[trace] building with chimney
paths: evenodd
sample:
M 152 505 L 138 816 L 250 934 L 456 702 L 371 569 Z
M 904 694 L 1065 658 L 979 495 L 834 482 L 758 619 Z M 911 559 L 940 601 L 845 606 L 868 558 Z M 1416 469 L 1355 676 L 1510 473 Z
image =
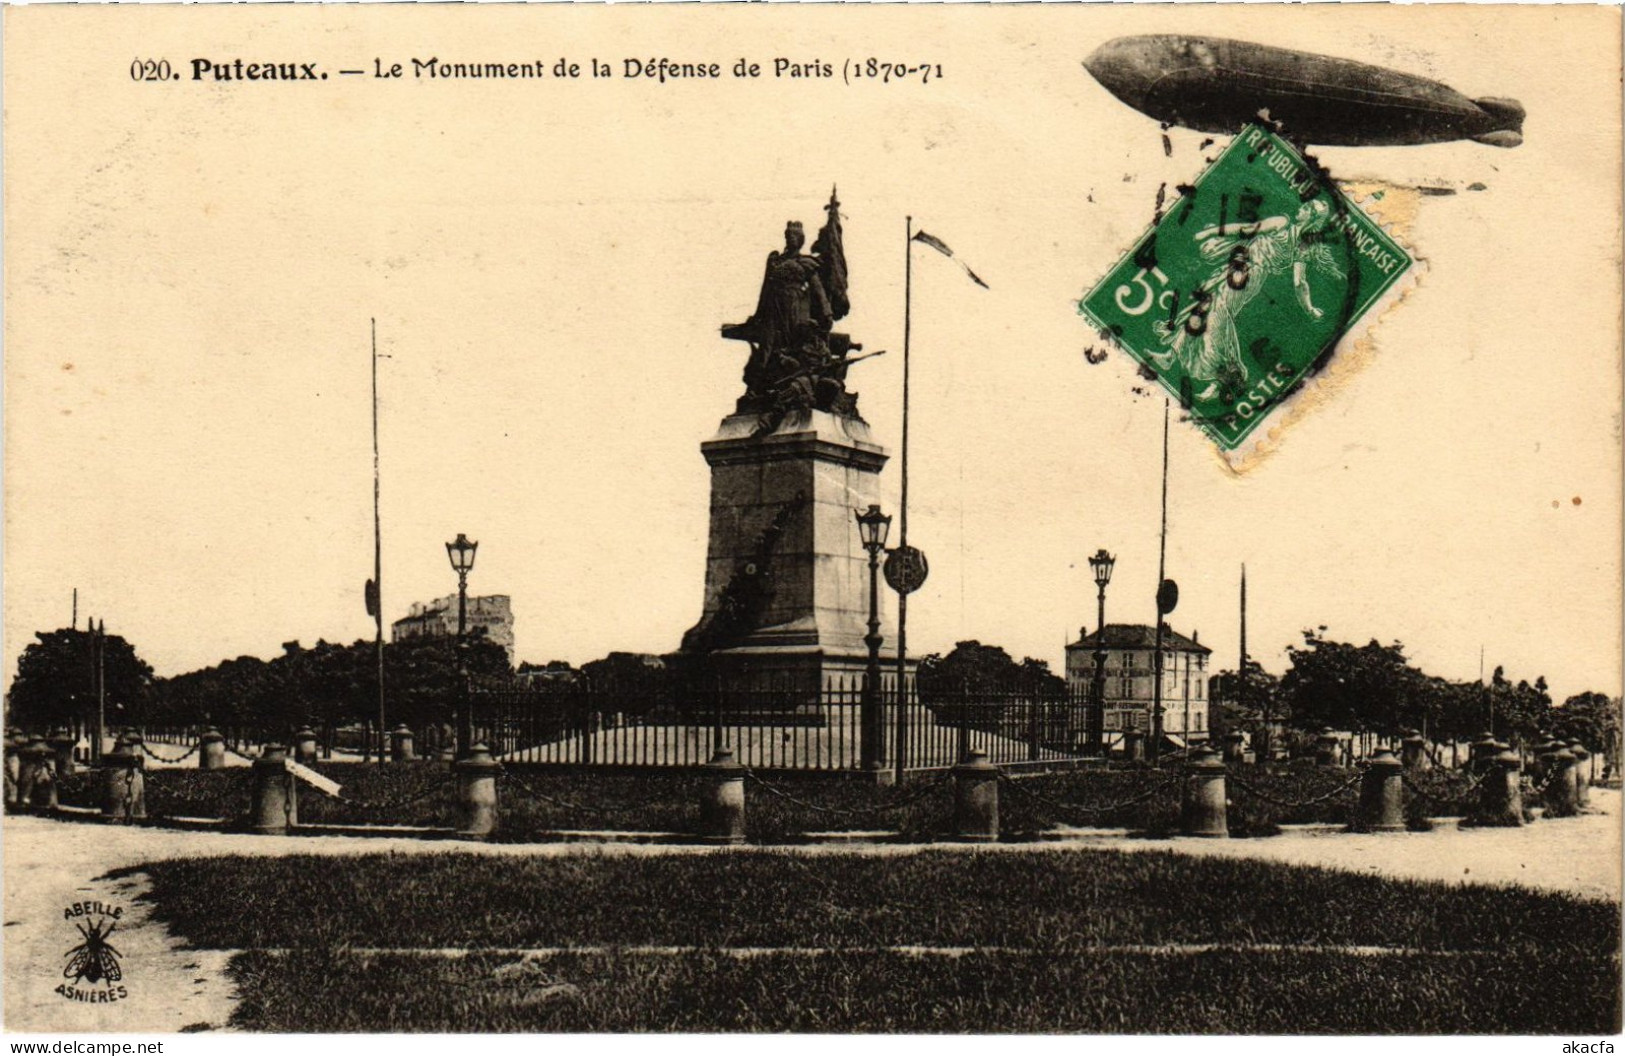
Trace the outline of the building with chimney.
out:
M 1104 647 L 1104 727 L 1108 745 L 1116 745 L 1128 729 L 1150 734 L 1154 701 L 1156 628 L 1148 625 L 1107 624 L 1092 635 L 1081 627 L 1079 640 L 1066 646 L 1065 675 L 1070 690 L 1087 700 L 1093 684 L 1096 647 Z M 1210 649 L 1199 643 L 1197 634 L 1187 637 L 1163 624 L 1163 730 L 1167 739 L 1177 746 L 1206 741 L 1209 735 L 1208 686 Z
M 391 623 L 391 640 L 396 642 L 419 637 L 456 637 L 458 621 L 458 597 L 454 594 L 426 603 L 413 603 L 406 617 Z M 467 597 L 466 630 L 470 635 L 482 631 L 488 639 L 503 646 L 510 666 L 514 661 L 514 624 L 509 595 L 491 595 Z

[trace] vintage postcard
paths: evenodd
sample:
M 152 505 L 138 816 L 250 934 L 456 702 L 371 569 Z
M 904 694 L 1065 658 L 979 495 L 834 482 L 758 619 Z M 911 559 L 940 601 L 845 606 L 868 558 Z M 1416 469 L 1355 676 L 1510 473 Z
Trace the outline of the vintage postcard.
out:
M 530 1050 L 533 1034 L 1039 1035 L 1160 1036 L 1415 1036 L 1476 1049 L 1534 1035 L 1552 1052 L 1611 1052 L 1621 1029 L 1621 11 L 1587 6 L 9 5 L 4 13 L 4 611 L 3 1028 L 35 1052 L 161 1052 L 257 1035 L 351 1034 L 378 1048 L 459 1032 Z

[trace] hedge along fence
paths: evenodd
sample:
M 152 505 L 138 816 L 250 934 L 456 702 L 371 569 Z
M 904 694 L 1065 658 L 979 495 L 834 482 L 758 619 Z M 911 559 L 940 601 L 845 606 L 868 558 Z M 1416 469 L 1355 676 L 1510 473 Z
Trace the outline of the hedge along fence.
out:
M 575 772 L 507 764 L 497 779 L 500 821 L 492 839 L 505 843 L 557 839 L 572 832 L 614 832 L 687 836 L 701 832 L 700 802 L 710 780 L 704 771 Z M 955 835 L 953 785 L 947 774 L 891 788 L 853 779 L 762 777 L 744 770 L 745 836 L 753 843 L 793 843 L 809 833 L 862 833 L 909 842 L 927 842 Z M 1032 839 L 1064 827 L 1123 829 L 1159 837 L 1179 832 L 1185 772 L 1179 765 L 1160 770 L 1143 766 L 1004 777 L 1000 782 L 999 827 L 1005 839 Z M 342 786 L 339 799 L 301 785 L 296 820 L 303 826 L 382 826 L 450 830 L 458 826 L 458 778 L 444 763 L 419 760 L 382 765 L 324 762 L 313 769 Z M 1282 768 L 1245 767 L 1231 772 L 1227 786 L 1230 836 L 1274 836 L 1286 824 L 1349 825 L 1355 818 L 1360 771 L 1295 764 Z M 152 818 L 215 818 L 237 829 L 252 810 L 253 773 L 247 767 L 216 770 L 160 769 L 145 774 L 147 813 Z M 1406 811 L 1411 828 L 1426 828 L 1428 816 L 1463 812 L 1452 804 L 1470 805 L 1473 779 L 1464 773 L 1432 771 L 1407 776 Z M 88 771 L 58 780 L 64 805 L 95 809 L 101 806 L 102 774 Z
M 699 820 L 699 798 L 707 779 L 695 770 L 648 773 L 575 773 L 507 764 L 498 780 L 500 821 L 493 840 L 524 843 L 574 831 L 685 834 L 696 832 Z M 753 782 L 750 809 L 751 839 L 763 842 L 787 842 L 808 831 L 886 828 L 923 841 L 947 833 L 949 810 L 946 791 L 922 798 L 917 784 L 881 789 L 858 781 L 819 779 L 774 781 L 774 790 L 784 787 L 789 797 L 772 795 Z M 297 821 L 302 826 L 403 826 L 451 830 L 458 822 L 456 776 L 445 763 L 419 760 L 381 766 L 357 763 L 322 763 L 311 768 L 341 785 L 340 798 L 329 797 L 303 784 L 297 794 Z M 252 808 L 254 777 L 249 767 L 216 770 L 153 770 L 145 774 L 147 815 L 156 819 L 195 818 L 224 820 L 230 828 L 242 828 Z M 103 778 L 100 771 L 85 771 L 59 780 L 60 800 L 66 807 L 101 809 Z

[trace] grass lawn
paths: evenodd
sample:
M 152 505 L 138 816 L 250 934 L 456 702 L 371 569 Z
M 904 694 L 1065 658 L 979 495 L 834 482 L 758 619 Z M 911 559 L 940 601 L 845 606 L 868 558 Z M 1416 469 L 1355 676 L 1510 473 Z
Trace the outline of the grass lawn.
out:
M 622 954 L 561 954 L 528 963 L 490 954 L 452 960 L 333 952 L 305 952 L 287 957 L 252 953 L 235 958 L 232 969 L 247 999 L 235 1021 L 242 1028 L 280 1032 L 687 1032 L 908 1033 L 1449 1034 L 1482 1032 L 1604 1034 L 1617 1032 L 1617 1000 L 1604 970 L 1567 984 L 1550 980 L 1563 966 L 1554 956 L 1516 960 L 1488 953 L 1444 960 L 1429 956 L 1277 953 L 1124 954 L 982 953 L 953 958 L 850 952 L 734 958 L 704 951 L 657 957 Z
M 192 859 L 148 864 L 156 916 L 194 946 L 245 951 L 230 962 L 244 1001 L 236 1024 L 255 1030 L 780 1031 L 1314 1033 L 1614 1033 L 1620 1028 L 1619 908 L 1613 904 L 1521 890 L 1427 884 L 1250 861 L 1100 852 L 924 852 L 898 856 L 756 852 L 702 855 L 517 858 L 465 855 Z M 915 955 L 895 947 L 979 947 L 963 956 Z M 575 947 L 527 959 L 513 949 Z M 413 952 L 472 949 L 466 957 Z

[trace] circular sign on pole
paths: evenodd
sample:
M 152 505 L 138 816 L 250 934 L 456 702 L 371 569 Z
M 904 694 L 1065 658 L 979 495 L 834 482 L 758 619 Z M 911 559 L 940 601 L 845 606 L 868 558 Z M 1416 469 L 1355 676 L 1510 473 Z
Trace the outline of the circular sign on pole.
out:
M 919 549 L 909 546 L 903 546 L 890 551 L 884 563 L 883 570 L 886 581 L 897 593 L 906 595 L 915 591 L 925 582 L 928 574 L 928 566 L 925 555 Z
M 1165 615 L 1171 613 L 1177 605 L 1179 597 L 1178 585 L 1172 579 L 1163 579 L 1157 593 L 1157 603 L 1160 614 Z

